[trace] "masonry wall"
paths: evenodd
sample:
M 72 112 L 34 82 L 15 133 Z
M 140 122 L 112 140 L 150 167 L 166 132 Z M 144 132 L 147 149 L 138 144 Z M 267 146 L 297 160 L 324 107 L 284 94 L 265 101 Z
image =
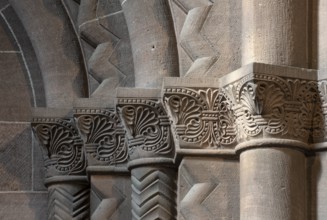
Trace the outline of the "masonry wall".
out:
M 231 82 L 233 77 L 222 78 L 249 63 L 258 62 L 287 66 L 291 69 L 272 74 L 291 76 L 296 80 L 293 67 L 308 68 L 308 78 L 325 78 L 325 14 L 326 4 L 322 1 L 312 1 L 298 0 L 299 7 L 292 7 L 292 1 L 287 1 L 287 6 L 292 15 L 283 13 L 279 16 L 277 1 L 270 1 L 264 6 L 259 0 L 252 4 L 236 0 L 102 0 L 0 0 L 0 219 L 35 219 L 42 220 L 47 218 L 48 192 L 44 184 L 46 178 L 43 157 L 48 152 L 37 141 L 32 131 L 31 124 L 34 108 L 43 107 L 49 116 L 54 108 L 70 111 L 78 105 L 91 107 L 100 106 L 107 108 L 117 98 L 117 87 L 137 87 L 161 90 L 164 77 L 177 77 L 187 79 L 179 82 L 185 86 L 188 78 L 200 77 L 202 85 L 210 77 L 212 86 L 218 78 Z M 186 154 L 180 153 L 177 162 L 177 219 L 183 220 L 202 219 L 247 219 L 241 213 L 241 172 L 249 174 L 242 176 L 243 180 L 251 174 L 271 177 L 270 172 L 254 173 L 245 168 L 252 162 L 251 157 L 240 165 L 239 154 Z M 324 205 L 327 201 L 325 186 L 327 180 L 325 146 L 318 148 L 295 161 L 306 161 L 300 173 L 303 177 L 306 189 L 305 210 L 303 219 L 320 220 L 327 218 Z M 107 192 L 105 184 L 111 184 L 112 176 L 95 176 L 91 177 L 91 215 L 97 216 L 96 210 L 103 201 L 117 192 Z M 126 169 L 118 181 L 123 193 L 132 193 Z M 121 216 L 130 216 L 130 203 L 126 201 L 111 219 L 117 219 Z M 128 94 L 139 98 L 141 92 L 122 90 L 118 94 L 128 101 Z M 274 157 L 266 150 L 267 160 L 252 156 L 261 163 L 267 161 L 274 162 Z M 259 71 L 273 72 L 274 68 L 258 67 Z M 281 27 L 290 27 L 281 32 L 273 31 Z M 233 75 L 246 75 L 241 70 Z M 323 82 L 319 91 L 326 91 Z M 202 87 L 196 83 L 192 80 L 193 87 Z M 298 174 L 293 178 L 303 180 Z M 307 14 L 298 19 L 302 12 Z M 276 176 L 284 170 L 280 168 Z M 88 103 L 91 99 L 97 101 Z M 137 170 L 133 175 L 139 175 Z M 196 189 L 202 193 L 196 194 Z

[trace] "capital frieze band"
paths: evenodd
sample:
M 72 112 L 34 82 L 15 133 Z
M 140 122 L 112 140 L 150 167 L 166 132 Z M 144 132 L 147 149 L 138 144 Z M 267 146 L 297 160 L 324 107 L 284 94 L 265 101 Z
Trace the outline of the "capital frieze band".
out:
M 129 93 L 117 96 L 116 105 L 111 108 L 75 108 L 74 113 L 75 122 L 71 119 L 35 118 L 33 122 L 34 131 L 41 143 L 49 152 L 45 154 L 47 167 L 53 169 L 62 174 L 71 174 L 80 172 L 86 165 L 84 155 L 86 155 L 89 165 L 105 165 L 122 164 L 134 159 L 150 157 L 164 157 L 173 158 L 177 148 L 184 149 L 230 151 L 243 142 L 265 138 L 272 138 L 299 141 L 309 145 L 326 141 L 327 94 L 327 81 L 323 79 L 318 80 L 315 72 L 289 67 L 276 67 L 271 65 L 253 64 L 252 69 L 247 68 L 242 72 L 232 73 L 220 79 L 215 78 L 211 79 L 179 78 L 170 78 L 164 82 L 163 89 L 153 96 L 139 89 L 128 89 Z M 70 155 L 69 162 L 64 160 Z M 74 122 L 79 129 L 74 128 Z

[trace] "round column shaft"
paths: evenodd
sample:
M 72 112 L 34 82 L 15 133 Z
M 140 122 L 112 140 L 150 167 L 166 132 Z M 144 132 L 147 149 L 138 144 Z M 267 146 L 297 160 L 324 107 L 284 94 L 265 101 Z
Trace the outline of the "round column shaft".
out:
M 283 148 L 260 148 L 247 150 L 241 153 L 240 158 L 240 209 L 241 220 L 304 220 L 306 217 L 306 197 L 305 190 L 306 170 L 305 155 L 301 152 L 296 150 Z
M 308 63 L 307 42 L 308 42 L 307 25 L 307 0 L 285 0 L 281 1 L 273 0 L 243 0 L 243 40 L 242 61 L 243 65 L 254 62 L 279 65 L 284 65 L 300 67 L 307 67 Z
M 126 19 L 130 36 L 135 72 L 135 87 L 139 87 L 160 88 L 161 84 L 161 78 L 169 76 L 178 76 L 178 59 L 177 46 L 173 24 L 172 18 L 169 6 L 168 0 L 125 0 L 122 5 Z

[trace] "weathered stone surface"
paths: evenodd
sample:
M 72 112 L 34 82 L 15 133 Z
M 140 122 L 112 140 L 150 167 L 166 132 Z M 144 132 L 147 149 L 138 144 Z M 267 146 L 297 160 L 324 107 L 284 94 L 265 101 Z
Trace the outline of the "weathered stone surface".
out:
M 176 176 L 176 169 L 162 166 L 151 166 L 151 164 L 146 164 L 148 165 L 133 168 L 131 172 L 132 192 L 132 219 L 163 219 L 172 220 L 176 219 Z
M 233 0 L 222 0 L 216 1 L 202 0 L 170 0 L 177 40 L 178 41 L 180 74 L 182 76 L 194 77 L 195 76 L 220 76 L 241 67 L 241 35 L 242 31 L 241 8 L 241 1 Z
M 178 181 L 178 219 L 181 220 L 214 219 L 224 219 L 237 220 L 240 218 L 239 213 L 239 165 L 237 160 L 233 160 L 220 158 L 188 157 L 185 156 L 179 168 Z
M 48 200 L 48 220 L 57 218 L 62 219 L 70 219 L 74 220 L 81 219 L 89 219 L 90 195 L 90 189 L 86 178 L 78 176 L 68 177 L 54 177 L 47 180 L 48 191 L 49 195 Z
M 252 62 L 268 63 L 269 64 L 294 66 L 308 68 L 308 53 L 309 35 L 302 33 L 307 33 L 308 22 L 309 18 L 308 9 L 308 4 L 302 0 L 286 0 L 282 2 L 277 2 L 273 0 L 263 1 L 259 0 L 251 1 L 243 0 L 242 5 L 243 11 L 242 16 L 242 28 L 243 32 L 242 37 L 242 64 L 245 65 Z
M 84 65 L 80 62 L 82 58 L 79 47 L 79 43 L 74 33 L 72 26 L 60 1 L 41 1 L 43 0 L 22 1 L 10 0 L 10 4 L 12 5 L 23 24 L 29 36 L 36 54 L 43 77 L 46 97 L 47 99 L 47 106 L 52 107 L 63 107 L 72 106 L 73 100 L 75 98 L 87 96 L 87 84 Z
M 0 183 L 0 219 L 45 219 L 44 197 L 39 198 L 43 205 L 39 205 L 31 196 L 32 191 L 43 190 L 43 166 L 51 170 L 46 181 L 49 191 L 49 220 L 59 216 L 64 219 L 157 219 L 176 219 L 176 212 L 180 220 L 218 219 L 265 220 L 318 220 L 327 218 L 324 206 L 327 197 L 325 191 L 325 152 L 327 148 L 327 90 L 325 56 L 326 5 L 325 1 L 286 0 L 278 3 L 272 0 L 154 0 L 0 0 L 0 105 L 0 172 L 2 179 Z M 30 130 L 17 121 L 28 121 L 31 106 L 47 106 L 44 114 L 32 123 L 40 138 L 41 146 L 31 143 Z M 116 86 L 160 87 L 163 76 L 180 76 L 165 80 L 163 89 L 119 89 L 116 96 Z M 75 106 L 77 98 L 90 95 L 99 99 L 94 103 L 91 98 L 80 106 Z M 61 115 L 49 107 L 65 108 Z M 250 64 L 228 74 L 242 64 Z M 175 194 L 176 187 L 178 196 L 176 207 Z M 71 114 L 73 104 L 75 111 L 75 116 Z M 18 195 L 19 202 L 11 196 Z M 116 104 L 111 103 L 117 97 Z M 119 122 L 117 113 L 123 123 Z M 21 24 L 13 9 L 21 20 Z
M 19 67 L 21 65 L 23 74 L 29 89 L 31 106 L 45 107 L 45 95 L 43 81 L 41 73 L 37 59 L 29 38 L 24 28 L 12 7 L 10 5 L 6 5 L 1 12 L 2 18 L 5 23 L 6 27 L 7 35 L 11 37 L 12 44 L 15 44 L 15 49 L 7 50 L 3 50 L 3 54 L 16 52 L 21 55 Z M 7 70 L 3 69 L 1 70 L 5 72 Z M 6 43 L 6 41 L 2 42 L 1 44 Z
M 31 107 L 33 102 L 31 102 L 33 99 L 29 89 L 29 84 L 27 78 L 24 77 L 25 68 L 23 64 L 21 54 L 17 53 L 0 53 L 0 61 L 1 69 L 0 80 L 1 84 L 0 89 L 0 103 L 1 101 L 0 116 L 1 120 L 6 121 L 29 121 L 31 116 Z
M 47 189 L 44 184 L 45 180 L 46 172 L 46 170 L 44 166 L 44 162 L 42 148 L 37 140 L 33 134 L 33 171 L 32 178 L 33 191 L 46 191 Z
M 108 219 L 116 220 L 121 219 L 131 219 L 131 182 L 130 178 L 129 173 L 112 173 L 97 175 L 91 175 L 91 220 Z
M 295 219 L 302 220 L 306 219 L 306 162 L 305 156 L 302 152 L 291 149 L 274 148 L 272 147 L 267 149 L 252 149 L 241 153 L 240 158 L 240 211 L 241 219 L 247 220 L 260 219 L 274 220 Z
M 29 123 L 6 123 L 2 122 L 0 125 L 0 174 L 1 178 L 0 183 L 0 191 L 28 191 L 32 189 L 32 135 Z
M 135 86 L 137 87 L 160 88 L 162 79 L 163 77 L 172 76 L 178 76 L 178 57 L 176 44 L 176 40 L 171 13 L 168 1 L 164 0 L 151 1 L 143 0 L 133 1 L 135 0 L 122 1 L 122 6 L 126 19 L 130 37 L 132 49 L 135 72 Z
M 315 156 L 310 158 L 308 165 L 309 171 L 308 180 L 309 186 L 308 191 L 309 189 L 308 198 L 308 219 L 314 219 L 321 220 L 327 218 L 327 212 L 324 205 L 327 200 L 327 194 L 326 190 L 327 178 L 326 168 L 327 160 L 327 152 L 319 152 Z
M 10 30 L 7 25 L 5 19 L 4 21 L 3 17 L 0 17 L 0 51 L 17 51 L 19 50 L 15 41 L 13 38 L 12 33 L 11 35 Z
M 0 193 L 0 219 L 11 220 L 15 220 L 19 219 L 24 220 L 43 220 L 47 219 L 47 193 L 29 192 L 23 192 L 21 193 Z

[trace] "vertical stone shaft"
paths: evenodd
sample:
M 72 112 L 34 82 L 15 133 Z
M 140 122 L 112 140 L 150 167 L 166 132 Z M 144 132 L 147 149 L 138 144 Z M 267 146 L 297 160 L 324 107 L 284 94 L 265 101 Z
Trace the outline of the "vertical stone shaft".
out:
M 243 40 L 242 61 L 243 65 L 254 62 L 301 67 L 305 68 L 308 66 L 307 49 L 308 40 L 307 27 L 307 0 L 285 0 L 281 1 L 273 0 L 255 0 L 251 1 L 243 0 Z
M 283 149 L 276 147 L 271 147 L 272 143 L 268 142 L 259 146 L 252 146 L 251 142 L 247 143 L 250 147 L 241 152 L 240 159 L 240 220 L 288 220 L 295 219 L 300 220 L 305 219 L 306 214 L 305 179 L 305 154 L 283 145 Z M 242 66 L 253 62 L 277 65 L 282 65 L 308 68 L 308 4 L 306 0 L 285 0 L 281 1 L 271 0 L 254 0 L 252 1 L 242 0 L 243 14 L 243 35 Z
M 322 0 L 312 0 L 314 1 L 310 1 L 312 8 L 312 30 L 310 30 L 313 36 L 312 37 L 312 44 L 313 42 L 312 49 L 312 69 L 327 69 L 327 44 L 325 38 L 326 40 L 327 30 L 327 21 L 326 23 L 327 15 L 327 2 Z
M 172 18 L 169 6 L 168 0 L 125 0 L 122 4 L 127 23 L 131 41 L 134 64 L 135 72 L 135 87 L 143 87 L 160 88 L 161 84 L 161 78 L 169 76 L 178 76 L 178 59 L 177 46 L 173 24 Z
M 132 168 L 131 174 L 132 174 L 131 180 L 132 182 L 132 220 L 148 220 L 157 219 L 174 220 L 176 215 L 176 202 L 175 204 L 176 196 L 176 182 L 175 184 L 176 176 L 176 171 L 172 168 L 162 166 L 158 167 L 148 165 L 150 166 L 145 166 Z
M 306 180 L 305 158 L 304 154 L 298 151 L 294 150 L 279 148 L 273 148 L 269 149 L 258 149 L 248 150 L 242 153 L 240 157 L 240 177 L 241 193 L 240 191 L 241 220 L 298 220 L 302 220 L 306 219 L 305 202 L 305 178 Z
M 52 180 L 47 181 L 48 193 L 49 193 L 48 204 L 48 220 L 65 219 L 77 220 L 82 219 L 89 219 L 89 204 L 90 194 L 89 185 L 86 177 L 59 177 L 51 178 Z

